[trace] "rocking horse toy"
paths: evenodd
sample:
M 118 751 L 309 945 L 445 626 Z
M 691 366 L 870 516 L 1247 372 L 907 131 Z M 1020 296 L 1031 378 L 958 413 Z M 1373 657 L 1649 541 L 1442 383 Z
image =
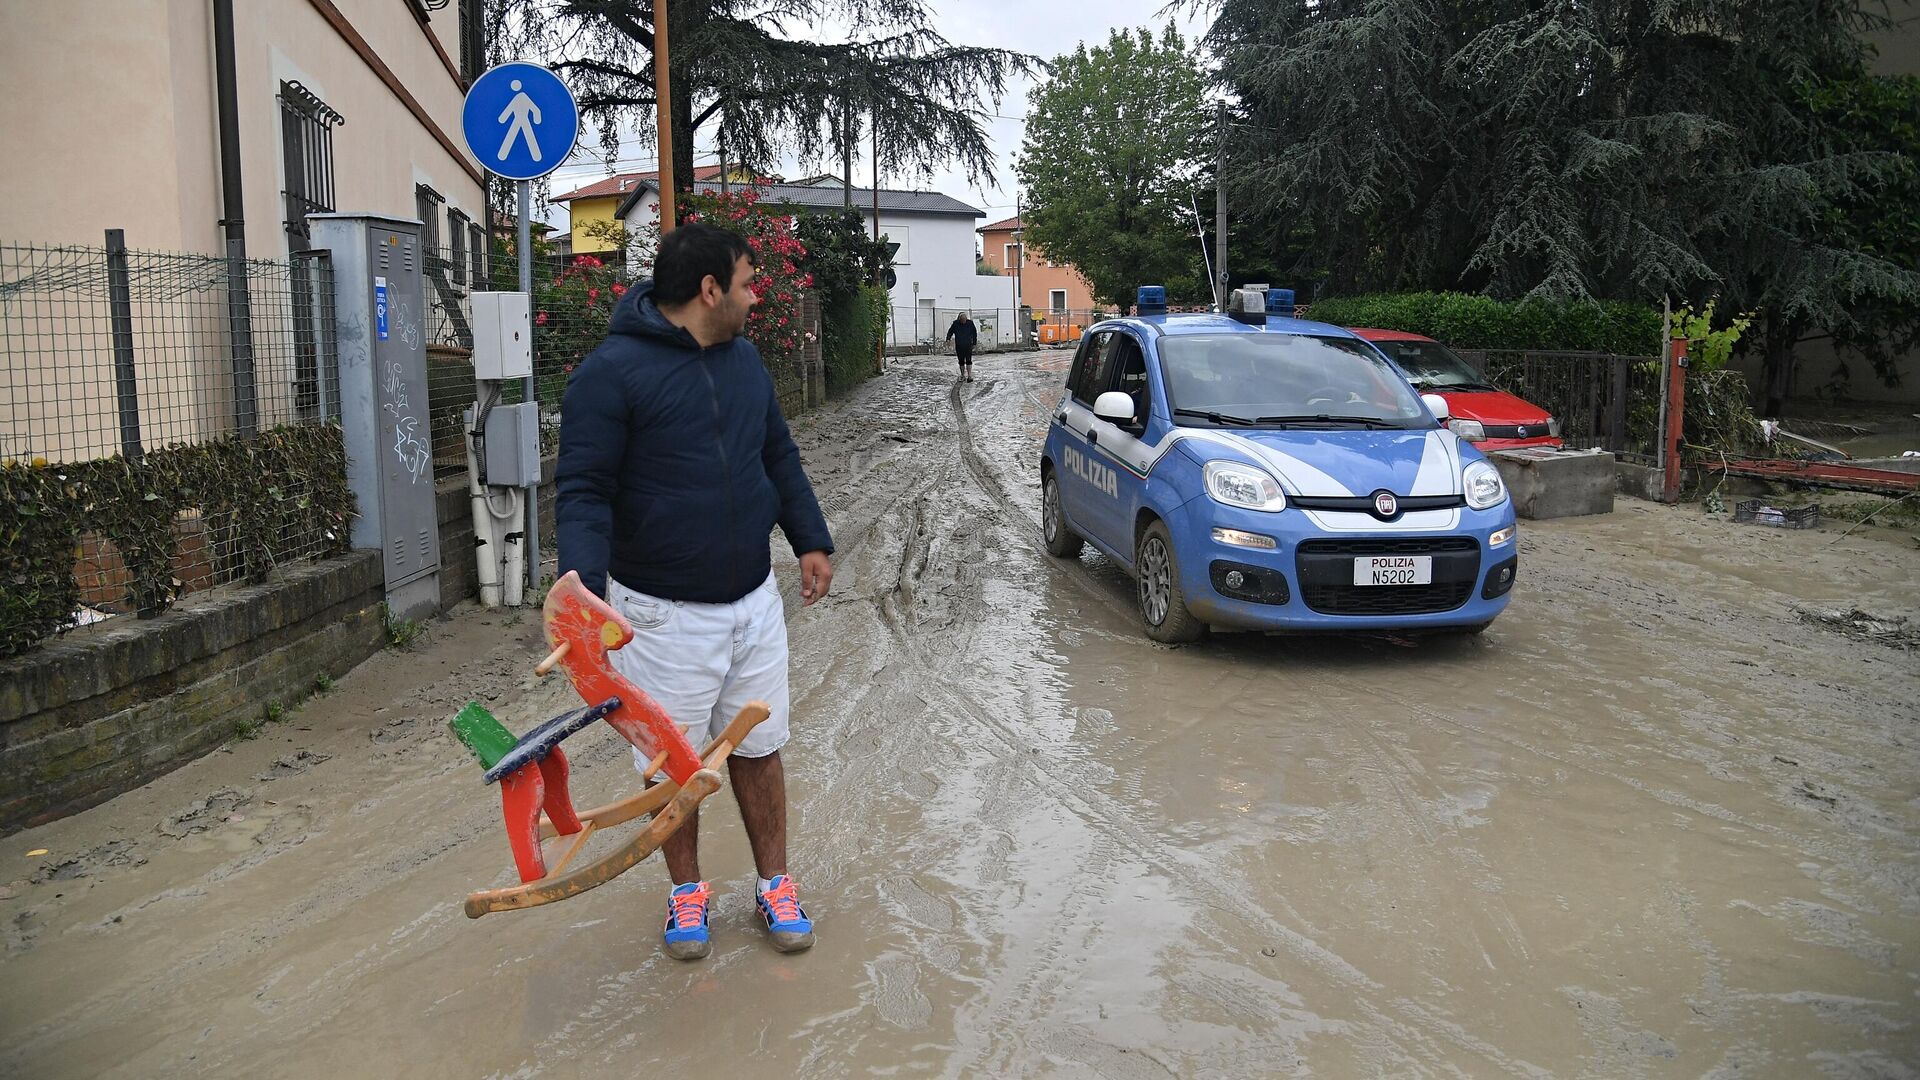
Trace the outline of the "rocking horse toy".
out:
M 544 634 L 552 651 L 534 670 L 540 677 L 561 666 L 588 706 L 557 716 L 518 738 L 477 703 L 469 702 L 450 723 L 454 736 L 478 758 L 488 783 L 500 783 L 506 830 L 521 885 L 472 893 L 465 902 L 465 914 L 476 919 L 492 912 L 528 908 L 563 900 L 604 884 L 644 860 L 686 821 L 701 801 L 720 788 L 719 767 L 769 710 L 762 702 L 749 703 L 704 751 L 697 755 L 680 729 L 652 698 L 613 669 L 608 652 L 632 641 L 632 627 L 609 603 L 588 591 L 571 570 L 551 587 L 543 605 Z M 560 742 L 602 719 L 649 760 L 644 781 L 664 772 L 667 779 L 628 798 L 582 813 L 575 813 L 568 790 L 568 764 Z M 651 814 L 652 818 L 636 835 L 606 856 L 567 872 L 567 868 L 593 832 Z M 547 869 L 541 842 L 556 835 L 575 837 L 552 870 Z

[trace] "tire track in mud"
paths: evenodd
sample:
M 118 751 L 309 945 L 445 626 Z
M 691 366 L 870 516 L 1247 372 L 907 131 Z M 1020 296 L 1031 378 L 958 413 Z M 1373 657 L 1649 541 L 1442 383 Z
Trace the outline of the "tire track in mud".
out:
M 1165 841 L 1135 817 L 1135 811 L 1102 792 L 1089 764 L 1062 754 L 1049 767 L 1035 760 L 1031 740 L 947 680 L 952 656 L 960 652 L 917 632 L 913 599 L 927 566 L 929 493 L 960 464 L 995 513 L 974 528 L 1013 534 L 1014 544 L 1042 574 L 1061 571 L 1123 619 L 1132 614 L 1080 564 L 1064 566 L 1044 554 L 1037 541 L 1037 525 L 1012 499 L 978 446 L 961 384 L 955 383 L 947 395 L 957 448 L 910 490 L 897 496 L 855 543 L 860 548 L 882 533 L 882 519 L 898 516 L 903 520 L 893 580 L 876 601 L 896 657 L 906 660 L 904 673 L 924 672 L 921 697 L 935 713 L 962 720 L 967 731 L 989 734 L 997 751 L 987 769 L 1002 773 L 1017 790 L 989 801 L 985 828 L 1011 834 L 1033 811 L 1032 792 L 1059 806 L 1090 831 L 1091 843 L 1064 900 L 1067 911 L 1093 912 L 1108 885 L 1106 871 L 1124 859 L 1161 871 L 1184 889 L 1284 945 L 1289 953 L 1324 976 L 1355 991 L 1375 1031 L 1374 1052 L 1383 1059 L 1414 1060 L 1443 1050 L 1434 1040 L 1482 1058 L 1503 1070 L 1522 1073 L 1528 1069 L 1453 1025 L 1434 1025 L 1415 1008 L 1395 1013 L 1369 999 L 1382 989 L 1379 983 L 1315 941 L 1310 925 L 1304 933 L 1244 899 L 1245 890 L 1223 885 L 1203 857 Z M 1080 955 L 1099 924 L 1071 916 L 1061 919 L 1043 941 L 1024 943 L 1005 979 L 984 981 L 1005 986 L 990 992 L 991 1023 L 971 1025 L 976 1032 L 1005 1031 L 1073 972 L 1063 959 Z M 997 1049 L 974 1048 L 991 1056 L 949 1066 L 964 1073 L 984 1068 L 998 1073 L 1015 1067 L 1019 1046 L 1001 1042 Z M 1364 744 L 1387 771 L 1411 775 L 1406 765 L 1365 732 Z M 1227 956 L 1244 952 L 1240 943 L 1223 939 L 1210 928 L 1204 933 Z M 1335 679 L 1297 679 L 1332 687 Z M 1287 908 L 1287 915 L 1300 925 L 1299 913 Z M 1410 809 L 1420 800 L 1406 796 Z

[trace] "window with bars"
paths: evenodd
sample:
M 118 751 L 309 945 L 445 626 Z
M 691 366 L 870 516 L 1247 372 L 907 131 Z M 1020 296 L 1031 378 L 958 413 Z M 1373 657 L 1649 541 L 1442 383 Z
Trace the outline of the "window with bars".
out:
M 416 184 L 416 216 L 422 221 L 421 238 L 421 248 L 430 255 L 437 252 L 441 245 L 439 222 L 439 207 L 445 202 L 445 198 L 427 184 Z
M 333 211 L 335 198 L 332 130 L 345 123 L 344 117 L 296 81 L 282 81 L 278 97 L 283 145 L 285 226 L 290 252 L 307 250 L 311 245 L 306 215 Z
M 483 239 L 483 231 L 479 223 L 470 223 L 468 227 L 472 279 L 476 289 L 488 289 L 487 262 L 488 251 Z
M 467 244 L 469 237 L 469 218 L 460 210 L 450 208 L 447 215 L 449 249 L 448 254 L 452 282 L 457 285 L 466 285 L 468 278 Z

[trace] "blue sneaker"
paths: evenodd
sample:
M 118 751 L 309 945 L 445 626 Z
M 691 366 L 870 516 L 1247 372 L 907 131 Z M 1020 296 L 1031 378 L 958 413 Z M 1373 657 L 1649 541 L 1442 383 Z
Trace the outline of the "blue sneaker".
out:
M 710 939 L 708 925 L 708 906 L 710 891 L 708 884 L 703 881 L 677 885 L 670 894 L 668 915 L 664 931 L 665 951 L 675 959 L 690 960 L 706 957 L 710 951 Z
M 811 947 L 814 943 L 811 922 L 798 902 L 794 881 L 787 875 L 780 875 L 771 879 L 768 889 L 757 896 L 758 907 L 766 922 L 772 943 L 777 950 L 784 953 L 802 951 Z

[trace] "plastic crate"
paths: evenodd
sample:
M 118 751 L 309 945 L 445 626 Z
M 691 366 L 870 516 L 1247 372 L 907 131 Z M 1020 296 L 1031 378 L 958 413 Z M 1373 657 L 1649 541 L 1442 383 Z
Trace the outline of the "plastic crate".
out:
M 1797 508 L 1783 508 L 1770 505 L 1759 499 L 1740 501 L 1735 505 L 1734 522 L 1800 529 L 1817 528 L 1821 522 L 1818 504 Z

